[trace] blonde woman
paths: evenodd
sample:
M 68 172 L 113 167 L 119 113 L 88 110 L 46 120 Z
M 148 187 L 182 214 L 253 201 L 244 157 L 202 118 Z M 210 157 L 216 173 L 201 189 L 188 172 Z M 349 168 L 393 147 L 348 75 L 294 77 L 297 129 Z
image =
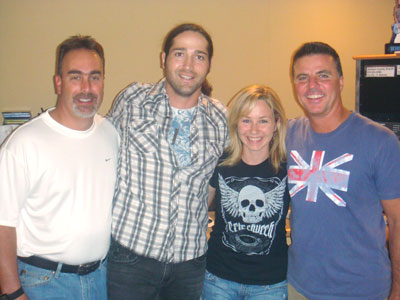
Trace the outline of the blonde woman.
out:
M 209 249 L 207 255 L 207 269 L 202 298 L 204 300 L 218 300 L 241 299 L 253 300 L 266 299 L 287 299 L 286 273 L 287 269 L 287 249 L 285 227 L 285 220 L 289 203 L 285 158 L 286 154 L 285 145 L 286 121 L 285 114 L 277 94 L 270 87 L 259 85 L 252 85 L 239 91 L 228 104 L 229 110 L 228 122 L 230 138 L 230 144 L 215 171 L 210 182 L 210 190 L 209 205 L 214 201 L 216 212 L 215 224 L 209 240 Z

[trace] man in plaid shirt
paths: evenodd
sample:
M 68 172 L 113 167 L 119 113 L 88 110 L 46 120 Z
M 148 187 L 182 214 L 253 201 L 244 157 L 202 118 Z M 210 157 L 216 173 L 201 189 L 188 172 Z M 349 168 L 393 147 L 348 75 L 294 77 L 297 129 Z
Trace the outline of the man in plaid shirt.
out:
M 206 234 L 208 215 L 207 199 L 208 195 L 208 183 L 219 158 L 228 142 L 226 111 L 222 104 L 206 95 L 210 92 L 206 77 L 210 70 L 213 48 L 211 37 L 201 26 L 194 24 L 181 24 L 170 31 L 165 39 L 161 58 L 165 78 L 155 84 L 133 83 L 120 93 L 109 115 L 110 119 L 121 135 L 121 147 L 117 182 L 114 200 L 112 236 L 113 240 L 109 255 L 108 276 L 108 299 L 164 299 L 183 300 L 200 299 L 205 269 L 205 254 L 207 249 Z

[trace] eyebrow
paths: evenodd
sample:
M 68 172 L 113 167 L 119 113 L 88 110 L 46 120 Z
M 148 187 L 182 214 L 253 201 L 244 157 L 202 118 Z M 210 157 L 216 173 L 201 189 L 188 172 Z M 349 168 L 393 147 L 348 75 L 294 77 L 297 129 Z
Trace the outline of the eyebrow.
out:
M 208 56 L 208 52 L 206 52 L 202 50 L 196 50 L 195 52 L 199 54 L 203 54 L 207 56 Z
M 97 70 L 90 71 L 89 73 L 85 73 L 81 71 L 77 70 L 71 70 L 66 73 L 68 74 L 77 74 L 92 75 L 96 74 L 100 75 L 102 74 L 101 71 Z
M 332 74 L 332 72 L 330 70 L 324 69 L 319 71 L 318 70 L 317 74 L 328 73 L 328 74 Z
M 296 79 L 301 76 L 308 76 L 308 74 L 304 73 L 300 73 L 295 76 Z
M 318 75 L 326 73 L 327 74 L 333 74 L 330 70 L 326 69 L 322 69 L 324 70 L 317 71 L 316 74 Z M 300 73 L 296 75 L 295 78 L 298 78 L 300 76 L 309 76 L 309 74 L 307 73 Z
M 186 48 L 183 47 L 179 48 L 174 48 L 170 51 L 172 52 L 175 51 L 185 51 L 188 49 Z M 202 54 L 208 56 L 208 52 L 201 50 L 195 50 L 195 53 L 200 54 Z

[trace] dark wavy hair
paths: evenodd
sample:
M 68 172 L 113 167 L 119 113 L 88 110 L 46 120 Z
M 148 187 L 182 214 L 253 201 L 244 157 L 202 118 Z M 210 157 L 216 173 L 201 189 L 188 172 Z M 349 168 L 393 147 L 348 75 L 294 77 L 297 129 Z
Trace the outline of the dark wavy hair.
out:
M 182 33 L 187 31 L 191 31 L 196 32 L 200 34 L 206 39 L 208 44 L 207 48 L 209 59 L 211 59 L 213 55 L 213 43 L 211 37 L 205 29 L 201 26 L 197 24 L 191 23 L 186 23 L 178 25 L 177 26 L 170 30 L 164 40 L 163 45 L 163 51 L 167 57 L 169 53 L 171 47 L 173 43 L 174 38 L 178 35 Z
M 184 23 L 177 26 L 170 30 L 164 40 L 163 45 L 163 52 L 165 53 L 165 57 L 167 57 L 169 53 L 171 47 L 173 43 L 174 38 L 180 34 L 187 31 L 191 31 L 196 32 L 202 35 L 206 39 L 207 43 L 207 48 L 209 59 L 211 59 L 213 55 L 213 43 L 211 37 L 207 31 L 201 26 L 197 24 L 191 23 Z M 211 96 L 212 89 L 212 85 L 206 80 L 202 84 L 201 92 L 207 96 Z

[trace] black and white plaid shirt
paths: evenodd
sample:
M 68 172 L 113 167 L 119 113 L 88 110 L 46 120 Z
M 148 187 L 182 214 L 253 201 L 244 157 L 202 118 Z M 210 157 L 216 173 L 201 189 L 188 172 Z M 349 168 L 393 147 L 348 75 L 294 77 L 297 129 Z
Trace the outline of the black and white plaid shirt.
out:
M 165 79 L 155 85 L 134 83 L 120 93 L 108 117 L 121 135 L 121 143 L 117 182 L 114 200 L 112 235 L 115 240 L 139 255 L 153 258 L 159 261 L 173 263 L 187 261 L 203 255 L 207 249 L 206 233 L 208 217 L 207 201 L 209 180 L 221 154 L 228 143 L 228 133 L 225 108 L 221 103 L 202 94 L 200 95 L 198 105 L 190 127 L 190 141 L 191 165 L 184 167 L 180 166 L 168 139 L 168 135 L 173 115 L 165 89 Z

